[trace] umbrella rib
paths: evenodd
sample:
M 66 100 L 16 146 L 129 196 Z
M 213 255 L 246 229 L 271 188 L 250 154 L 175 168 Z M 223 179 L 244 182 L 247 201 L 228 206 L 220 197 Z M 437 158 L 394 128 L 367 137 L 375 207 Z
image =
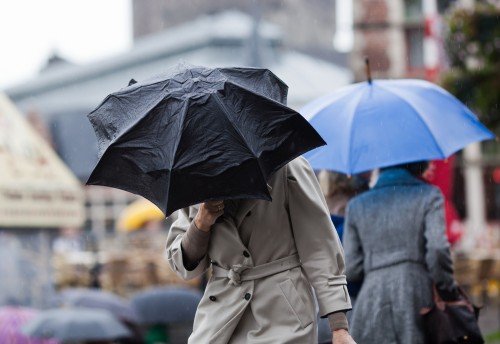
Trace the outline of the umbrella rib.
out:
M 424 124 L 425 128 L 429 131 L 437 149 L 440 152 L 443 159 L 447 157 L 446 156 L 436 140 L 435 136 L 434 136 L 432 131 L 426 121 L 420 116 L 419 116 L 412 102 L 407 99 L 403 96 L 398 94 L 384 86 L 379 84 L 380 87 L 382 88 L 387 92 L 392 94 L 402 100 L 407 104 L 409 105 L 412 110 L 415 110 L 412 112 L 417 113 L 416 117 L 419 121 Z

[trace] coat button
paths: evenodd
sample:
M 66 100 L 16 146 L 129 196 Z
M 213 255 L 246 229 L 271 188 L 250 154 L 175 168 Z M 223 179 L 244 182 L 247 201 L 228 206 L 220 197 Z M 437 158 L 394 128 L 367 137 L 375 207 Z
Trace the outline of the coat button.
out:
M 216 301 L 216 297 L 212 295 L 213 296 L 209 296 L 209 298 L 210 300 L 215 302 Z
M 248 251 L 244 251 L 243 254 L 244 256 L 248 258 L 249 256 L 250 258 L 250 253 L 249 255 Z
M 244 297 L 244 299 L 248 301 L 249 299 L 250 301 L 251 295 L 250 293 L 246 293 Z

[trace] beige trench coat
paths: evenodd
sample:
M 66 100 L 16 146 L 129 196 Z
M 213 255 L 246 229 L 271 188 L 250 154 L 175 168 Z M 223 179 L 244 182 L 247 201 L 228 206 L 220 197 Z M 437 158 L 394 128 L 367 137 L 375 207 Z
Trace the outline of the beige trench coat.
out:
M 181 248 L 181 239 L 196 214 L 197 207 L 189 207 L 180 211 L 179 217 L 172 226 L 168 235 L 165 254 L 170 265 L 182 278 L 189 279 L 198 276 L 215 264 L 228 270 L 240 266 L 254 267 L 296 254 L 300 257 L 301 266 L 265 277 L 234 284 L 226 277 L 211 277 L 197 311 L 189 343 L 295 343 L 300 344 L 317 342 L 316 310 L 315 296 L 322 316 L 335 311 L 350 309 L 351 305 L 346 287 L 345 268 L 342 247 L 331 221 L 322 192 L 312 169 L 304 158 L 299 157 L 275 173 L 269 183 L 272 201 L 254 200 L 242 200 L 234 216 L 212 226 L 208 253 L 193 271 L 185 270 Z

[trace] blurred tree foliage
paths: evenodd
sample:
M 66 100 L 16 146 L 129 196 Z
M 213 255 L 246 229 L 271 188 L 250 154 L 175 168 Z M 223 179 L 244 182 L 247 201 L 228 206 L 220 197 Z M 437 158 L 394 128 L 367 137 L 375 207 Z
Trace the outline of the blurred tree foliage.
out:
M 500 8 L 496 5 L 489 3 L 477 3 L 474 9 L 454 8 L 445 18 L 446 30 L 444 34 L 446 49 L 450 65 L 450 71 L 443 75 L 442 82 L 443 87 L 447 89 L 465 103 L 479 116 L 481 121 L 498 135 L 500 131 Z

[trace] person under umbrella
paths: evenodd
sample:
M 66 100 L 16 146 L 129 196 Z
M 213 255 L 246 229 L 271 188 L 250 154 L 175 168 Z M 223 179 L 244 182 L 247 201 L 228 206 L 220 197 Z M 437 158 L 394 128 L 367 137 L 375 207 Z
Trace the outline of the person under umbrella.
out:
M 397 343 L 420 344 L 426 343 L 420 309 L 432 305 L 433 301 L 432 285 L 435 284 L 444 300 L 457 300 L 459 296 L 456 284 L 453 277 L 453 268 L 449 244 L 445 232 L 443 196 L 437 188 L 420 179 L 428 166 L 428 161 L 389 166 L 382 169 L 377 182 L 373 188 L 352 199 L 348 204 L 343 239 L 346 260 L 347 278 L 349 282 L 363 281 L 351 318 L 351 332 L 357 343 Z
M 332 221 L 339 236 L 342 242 L 343 231 L 345 219 L 345 211 L 348 201 L 357 195 L 368 190 L 371 176 L 371 172 L 358 175 L 350 176 L 338 172 L 322 170 L 318 175 L 318 179 L 323 190 Z M 318 319 L 318 337 L 319 343 L 324 344 L 331 343 L 331 339 L 329 333 L 329 326 L 325 319 Z M 361 281 L 354 282 L 350 281 L 347 286 L 353 309 L 355 303 L 355 299 L 361 287 Z M 351 311 L 348 315 L 348 319 L 352 313 Z
M 268 183 L 273 201 L 253 200 L 212 201 L 182 209 L 176 222 L 171 226 L 166 245 L 166 257 L 173 270 L 185 279 L 194 278 L 212 267 L 212 276 L 209 280 L 195 317 L 193 332 L 188 343 L 317 343 L 316 306 L 311 287 L 314 289 L 321 316 L 330 318 L 333 342 L 337 344 L 349 344 L 354 343 L 348 332 L 348 326 L 345 312 L 352 308 L 346 286 L 343 253 L 339 238 L 333 226 L 325 200 L 314 172 L 306 160 L 300 156 L 276 172 Z M 222 221 L 216 220 L 223 215 Z
M 87 183 L 114 187 L 141 195 L 155 204 L 167 215 L 180 209 L 179 219 L 171 226 L 167 240 L 166 256 L 171 266 L 182 278 L 192 278 L 200 275 L 211 266 L 214 270 L 198 308 L 190 343 L 314 342 L 316 338 L 315 303 L 310 287 L 314 287 L 322 316 L 329 316 L 332 321 L 336 344 L 353 343 L 348 333 L 345 312 L 352 307 L 347 293 L 342 250 L 317 180 L 311 167 L 300 155 L 326 143 L 298 112 L 285 106 L 288 86 L 268 70 L 251 68 L 226 68 L 182 67 L 162 75 L 129 86 L 110 95 L 88 116 L 96 132 L 100 157 Z

